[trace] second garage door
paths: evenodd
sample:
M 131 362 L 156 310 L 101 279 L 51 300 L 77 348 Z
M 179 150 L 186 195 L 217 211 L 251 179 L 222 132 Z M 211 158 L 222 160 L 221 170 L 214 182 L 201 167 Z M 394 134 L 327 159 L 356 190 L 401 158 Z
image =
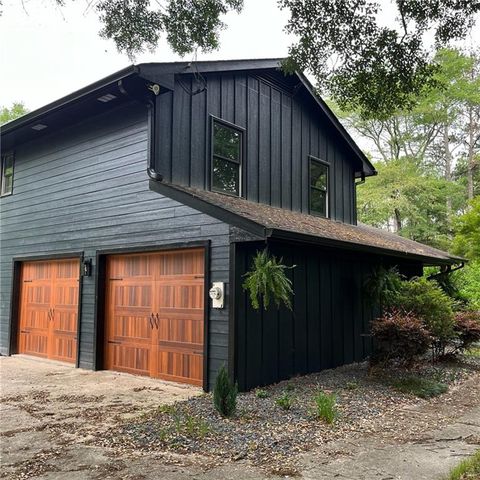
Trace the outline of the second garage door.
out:
M 105 340 L 105 368 L 199 385 L 203 384 L 204 310 L 204 249 L 186 249 L 156 253 L 117 255 L 108 257 L 106 275 L 107 289 L 106 294 Z
M 78 259 L 46 260 L 45 261 L 27 262 L 22 265 L 20 300 L 20 314 L 18 352 L 71 363 L 76 362 L 77 346 L 77 326 L 80 264 Z

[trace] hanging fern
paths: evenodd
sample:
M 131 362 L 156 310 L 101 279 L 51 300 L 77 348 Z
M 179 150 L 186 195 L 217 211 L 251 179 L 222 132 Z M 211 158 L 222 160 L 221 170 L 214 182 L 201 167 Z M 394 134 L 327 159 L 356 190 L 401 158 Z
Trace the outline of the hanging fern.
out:
M 282 264 L 282 259 L 278 260 L 265 249 L 257 252 L 253 260 L 253 265 L 251 270 L 244 275 L 245 279 L 243 285 L 243 289 L 249 292 L 250 299 L 253 309 L 259 310 L 261 303 L 266 311 L 272 299 L 278 308 L 282 302 L 289 310 L 292 310 L 292 303 L 291 298 L 293 294 L 292 284 L 291 280 L 287 277 L 285 271 L 289 269 L 295 268 L 295 265 L 288 267 Z
M 375 267 L 365 280 L 363 287 L 369 301 L 373 304 L 377 304 L 383 307 L 389 307 L 402 287 L 402 277 L 394 266 L 388 269 L 381 265 Z

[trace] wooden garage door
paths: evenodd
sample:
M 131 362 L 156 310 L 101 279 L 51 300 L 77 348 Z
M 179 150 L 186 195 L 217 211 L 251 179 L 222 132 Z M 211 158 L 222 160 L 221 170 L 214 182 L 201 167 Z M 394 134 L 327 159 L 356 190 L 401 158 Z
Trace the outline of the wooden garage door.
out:
M 79 259 L 63 259 L 63 260 L 30 262 L 22 264 L 20 302 L 19 343 L 18 352 L 72 363 L 76 362 L 79 282 Z
M 164 379 L 202 385 L 203 381 L 204 309 L 204 249 L 186 249 L 156 253 L 110 256 L 107 261 L 106 281 L 107 285 L 105 334 L 105 368 L 114 370 L 146 375 Z

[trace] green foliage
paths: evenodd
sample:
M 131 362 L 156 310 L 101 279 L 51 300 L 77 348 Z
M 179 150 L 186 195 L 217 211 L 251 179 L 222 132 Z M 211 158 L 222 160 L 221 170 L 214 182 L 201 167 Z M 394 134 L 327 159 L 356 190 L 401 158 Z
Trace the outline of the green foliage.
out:
M 451 274 L 458 289 L 459 295 L 467 300 L 469 309 L 480 310 L 480 260 L 468 262 L 462 269 L 456 271 Z
M 448 45 L 450 40 L 464 38 L 474 23 L 475 13 L 480 10 L 480 4 L 474 3 L 431 0 L 405 2 L 400 0 L 384 4 L 395 10 L 396 25 L 390 25 L 380 21 L 382 10 L 379 3 L 373 0 L 348 1 L 328 0 L 280 0 L 280 7 L 290 9 L 291 16 L 286 29 L 298 39 L 290 49 L 290 58 L 287 64 L 289 70 L 308 68 L 315 76 L 320 85 L 327 88 L 342 108 L 358 109 L 364 117 L 386 118 L 400 108 L 409 108 L 416 104 L 415 97 L 427 89 L 434 87 L 439 83 L 435 76 L 439 69 L 437 63 L 431 60 L 424 39 L 425 32 L 433 33 L 437 46 Z
M 375 266 L 371 273 L 366 278 L 363 288 L 368 299 L 372 305 L 378 305 L 387 306 L 391 304 L 398 293 L 402 285 L 402 280 L 396 268 L 393 267 L 388 269 L 381 265 Z
M 243 285 L 243 289 L 249 292 L 250 300 L 253 308 L 259 310 L 261 302 L 266 311 L 272 299 L 279 309 L 281 302 L 289 309 L 292 310 L 292 303 L 291 298 L 293 294 L 292 283 L 285 273 L 286 269 L 292 269 L 296 266 L 288 267 L 282 264 L 282 259 L 278 260 L 266 250 L 257 252 L 253 260 L 253 265 L 251 270 L 244 275 L 245 279 Z
M 423 278 L 417 278 L 407 282 L 403 282 L 401 290 L 393 302 L 393 306 L 400 310 L 412 313 L 423 321 L 426 327 L 435 340 L 435 353 L 438 354 L 442 353 L 445 346 L 454 336 L 454 319 L 452 307 L 452 301 L 441 289 L 436 283 L 427 280 Z
M 131 58 L 147 49 L 152 51 L 157 47 L 162 33 L 166 33 L 166 38 L 173 51 L 181 55 L 194 52 L 198 49 L 208 52 L 218 48 L 220 31 L 226 26 L 220 18 L 230 11 L 241 12 L 243 5 L 243 0 L 203 0 L 199 2 L 194 0 L 168 0 L 164 6 L 157 5 L 150 0 L 101 0 L 95 4 L 103 27 L 100 33 L 102 37 L 113 40 L 120 52 L 124 52 Z
M 459 217 L 454 224 L 456 235 L 453 244 L 453 251 L 456 253 L 471 259 L 476 259 L 480 260 L 480 196 L 473 199 L 470 204 L 470 207 L 465 214 Z
M 326 422 L 326 423 L 331 424 L 335 421 L 338 416 L 338 412 L 336 404 L 336 396 L 333 394 L 328 394 L 324 392 L 320 391 L 314 396 L 314 400 L 316 407 L 316 413 L 318 417 Z
M 480 477 L 480 448 L 470 457 L 462 461 L 455 467 L 451 471 L 447 479 L 448 480 L 478 480 Z
M 0 125 L 5 124 L 28 113 L 28 110 L 22 102 L 14 102 L 10 108 L 6 107 L 1 107 L 0 112 Z
M 375 347 L 371 359 L 372 364 L 385 363 L 394 360 L 410 365 L 417 357 L 426 353 L 430 347 L 432 339 L 428 331 L 425 327 L 423 323 L 418 317 L 411 313 L 398 310 L 393 310 L 374 320 L 371 329 Z
M 217 411 L 224 417 L 230 417 L 235 413 L 237 402 L 237 396 L 238 390 L 237 385 L 230 380 L 226 367 L 223 365 L 218 372 L 215 383 L 213 394 L 214 405 Z
M 267 390 L 259 388 L 258 387 L 255 391 L 255 396 L 260 399 L 264 399 L 269 397 L 269 394 Z
M 450 243 L 450 223 L 447 205 L 447 199 L 449 197 L 453 210 L 458 210 L 464 204 L 464 188 L 457 183 L 448 181 L 420 165 L 418 161 L 407 158 L 403 158 L 385 163 L 374 163 L 379 174 L 357 188 L 358 200 L 357 198 L 359 221 L 381 228 L 389 227 L 403 236 L 439 248 L 446 249 Z
M 174 417 L 175 425 L 175 429 L 176 433 L 194 439 L 199 439 L 205 437 L 210 431 L 210 426 L 202 419 L 189 414 L 185 414 L 184 416 L 176 415 Z
M 275 404 L 284 410 L 290 410 L 293 405 L 294 401 L 293 397 L 287 392 L 285 392 L 280 396 L 275 399 Z
M 440 395 L 448 391 L 448 386 L 445 384 L 432 379 L 428 379 L 415 376 L 408 376 L 393 382 L 393 386 L 400 392 L 414 395 L 426 399 Z

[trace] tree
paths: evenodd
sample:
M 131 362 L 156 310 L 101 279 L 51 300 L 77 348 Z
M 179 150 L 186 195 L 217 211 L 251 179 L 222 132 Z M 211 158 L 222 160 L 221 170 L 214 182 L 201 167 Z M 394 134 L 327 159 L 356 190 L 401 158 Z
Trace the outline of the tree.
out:
M 458 218 L 455 223 L 455 231 L 456 233 L 453 245 L 454 252 L 473 260 L 480 260 L 480 197 L 476 197 L 470 204 L 470 209 L 463 215 Z
M 462 186 L 454 182 L 449 182 L 440 176 L 433 174 L 420 165 L 415 159 L 407 158 L 401 158 L 387 163 L 379 162 L 374 165 L 379 173 L 376 177 L 370 178 L 365 184 L 358 187 L 357 194 L 358 215 L 360 221 L 381 228 L 386 228 L 408 238 L 440 248 L 449 248 L 451 233 L 450 224 L 447 212 L 447 205 L 446 198 L 450 197 L 455 210 L 459 209 L 465 199 Z
M 279 8 L 290 10 L 290 18 L 286 27 L 287 32 L 294 34 L 298 39 L 290 49 L 290 57 L 283 66 L 287 71 L 298 70 L 308 71 L 314 75 L 323 91 L 328 92 L 344 109 L 357 110 L 365 117 L 386 118 L 399 109 L 409 109 L 414 106 L 416 95 L 437 84 L 434 76 L 438 68 L 429 53 L 427 34 L 433 34 L 436 48 L 448 45 L 452 41 L 464 39 L 475 23 L 475 14 L 480 11 L 480 0 L 392 0 L 383 2 L 384 9 L 395 10 L 395 23 L 390 26 L 382 24 L 382 8 L 377 0 L 278 0 Z M 99 0 L 93 5 L 103 25 L 100 35 L 114 41 L 118 49 L 132 57 L 144 50 L 155 48 L 163 33 L 174 51 L 182 55 L 193 52 L 214 50 L 219 46 L 219 33 L 225 25 L 220 18 L 229 11 L 242 12 L 243 0 Z M 64 6 L 67 0 L 50 0 L 57 5 Z
M 0 126 L 11 121 L 28 113 L 29 111 L 22 102 L 14 102 L 10 108 L 6 107 L 0 107 Z

